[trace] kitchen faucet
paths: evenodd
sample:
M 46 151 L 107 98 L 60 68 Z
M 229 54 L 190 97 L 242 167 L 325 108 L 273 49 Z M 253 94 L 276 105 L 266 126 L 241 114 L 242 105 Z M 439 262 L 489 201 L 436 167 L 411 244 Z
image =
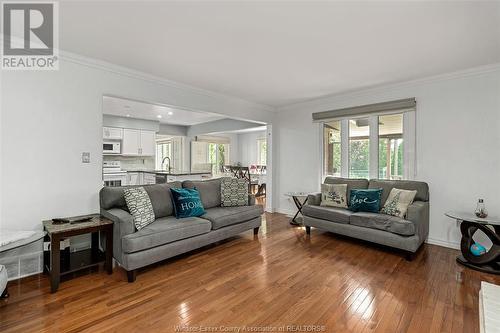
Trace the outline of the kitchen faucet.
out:
M 171 161 L 169 157 L 168 156 L 164 158 L 163 157 L 162 164 L 162 170 L 164 165 L 165 160 L 168 160 L 168 169 L 165 170 L 168 170 L 168 173 L 171 173 Z

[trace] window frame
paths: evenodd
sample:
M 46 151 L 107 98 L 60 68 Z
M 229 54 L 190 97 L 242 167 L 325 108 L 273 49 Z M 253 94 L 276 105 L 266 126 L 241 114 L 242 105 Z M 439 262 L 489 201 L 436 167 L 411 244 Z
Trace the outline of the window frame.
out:
M 173 140 L 171 139 L 167 139 L 165 140 L 157 140 L 155 143 L 155 165 L 156 169 L 160 170 L 162 169 L 161 167 L 162 159 L 165 158 L 162 153 L 162 157 L 160 161 L 160 159 L 158 155 L 158 146 L 165 145 L 169 145 L 169 153 L 170 163 L 174 162 L 173 161 Z M 174 167 L 171 164 L 170 167 Z
M 256 160 L 258 166 L 259 165 L 267 166 L 267 139 L 264 137 L 260 138 L 257 138 L 257 162 Z M 262 154 L 262 149 L 261 145 L 263 142 L 266 146 L 266 152 L 265 159 L 266 159 L 265 163 L 260 163 L 263 161 L 261 160 Z
M 320 173 L 322 183 L 326 176 L 324 165 L 325 161 L 324 138 L 324 124 L 331 121 L 340 121 L 341 127 L 341 172 L 340 177 L 349 178 L 349 120 L 368 118 L 370 127 L 369 131 L 369 179 L 377 179 L 379 176 L 379 158 L 378 154 L 379 134 L 379 117 L 384 115 L 399 114 L 403 114 L 403 166 L 404 170 L 403 175 L 403 180 L 410 180 L 415 179 L 416 175 L 416 109 L 411 110 L 395 110 L 370 114 L 355 115 L 346 117 L 334 118 L 318 122 L 318 128 L 320 143 Z

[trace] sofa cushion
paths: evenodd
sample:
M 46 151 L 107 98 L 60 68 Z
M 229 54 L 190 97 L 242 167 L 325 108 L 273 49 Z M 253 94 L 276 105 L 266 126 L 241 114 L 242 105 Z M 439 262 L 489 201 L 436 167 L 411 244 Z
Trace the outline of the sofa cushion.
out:
M 155 221 L 155 215 L 153 209 L 149 196 L 143 187 L 137 187 L 133 188 L 129 188 L 124 190 L 124 195 L 127 206 L 130 212 L 133 217 L 134 224 L 137 230 L 140 230 L 147 226 Z
M 182 188 L 182 182 L 172 182 L 170 183 L 156 184 L 152 185 L 148 185 L 144 186 L 144 187 L 150 198 L 156 218 L 159 218 L 174 215 L 174 210 L 171 198 L 170 188 Z
M 381 203 L 380 205 L 382 189 L 352 189 L 351 192 L 349 210 L 356 212 L 372 212 L 377 213 L 380 211 Z
M 304 205 L 302 211 L 305 216 L 326 220 L 333 222 L 340 223 L 349 224 L 349 217 L 354 213 L 348 209 L 340 208 L 322 206 Z
M 221 206 L 225 207 L 242 206 L 248 206 L 248 201 L 249 185 L 246 179 L 242 179 L 227 177 L 223 177 L 225 178 L 221 178 Z
M 399 217 L 383 214 L 363 212 L 358 212 L 350 215 L 350 224 L 358 226 L 387 231 L 392 233 L 406 236 L 410 236 L 415 234 L 415 225 L 411 222 L 403 219 Z
M 173 207 L 171 201 L 169 188 L 182 188 L 182 182 L 170 182 L 170 183 L 147 185 L 143 186 L 150 198 L 156 218 L 172 215 L 173 213 Z M 124 196 L 124 190 L 128 188 L 139 187 L 137 186 L 122 186 L 120 187 L 103 187 L 100 192 L 100 203 L 101 209 L 110 210 L 108 209 L 116 208 L 123 209 L 128 211 Z
M 206 209 L 214 207 L 221 207 L 221 178 L 203 181 L 190 181 L 190 180 L 182 182 L 182 187 L 185 188 L 191 189 L 195 188 L 199 191 L 203 206 Z
M 188 188 L 174 189 L 170 189 L 176 218 L 198 217 L 205 214 L 205 210 L 201 201 L 199 193 L 197 189 L 186 189 Z
M 414 199 L 416 201 L 429 201 L 429 191 L 428 184 L 424 182 L 417 181 L 401 180 L 386 180 L 372 179 L 369 183 L 369 188 L 381 188 L 383 189 L 381 201 L 381 205 L 384 205 L 392 189 L 394 188 L 406 190 L 416 190 L 417 193 Z
M 347 184 L 321 184 L 321 201 L 320 206 L 326 206 L 342 208 L 347 208 Z
M 212 229 L 214 230 L 231 225 L 239 223 L 248 221 L 261 216 L 263 213 L 263 207 L 260 205 L 255 205 L 251 206 L 246 206 L 224 207 L 214 207 L 206 210 L 206 214 L 200 217 L 209 220 L 212 224 Z
M 352 179 L 348 178 L 332 177 L 326 177 L 324 181 L 324 184 L 347 184 L 347 200 L 348 200 L 347 204 L 349 207 L 350 203 L 351 202 L 349 202 L 351 189 L 367 189 L 368 187 L 368 180 L 366 179 Z
M 124 253 L 131 253 L 144 250 L 165 244 L 202 234 L 209 232 L 211 229 L 211 223 L 207 220 L 195 217 L 181 219 L 177 219 L 172 216 L 157 219 L 151 224 L 132 234 L 127 235 L 122 238 L 122 248 Z
M 390 193 L 389 196 L 380 212 L 384 214 L 401 217 L 401 218 L 405 218 L 408 207 L 413 201 L 417 191 L 415 190 L 410 191 L 408 190 L 404 190 L 393 188 Z

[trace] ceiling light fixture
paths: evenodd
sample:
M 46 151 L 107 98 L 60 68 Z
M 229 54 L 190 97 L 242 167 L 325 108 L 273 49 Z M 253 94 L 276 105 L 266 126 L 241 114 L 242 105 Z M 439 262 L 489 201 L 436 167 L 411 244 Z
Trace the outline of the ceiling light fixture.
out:
M 157 118 L 160 119 L 163 117 L 161 115 L 157 115 Z
M 170 111 L 167 113 L 169 116 L 173 115 L 173 113 L 174 112 Z
M 127 114 L 126 117 L 130 117 L 130 114 Z

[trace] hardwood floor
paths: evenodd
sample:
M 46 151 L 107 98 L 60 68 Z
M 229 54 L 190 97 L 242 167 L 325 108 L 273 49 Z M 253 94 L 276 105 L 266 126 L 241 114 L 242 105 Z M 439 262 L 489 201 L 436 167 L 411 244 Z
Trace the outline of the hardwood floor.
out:
M 108 275 L 102 270 L 62 282 L 57 293 L 51 295 L 48 278 L 42 274 L 9 284 L 10 299 L 0 302 L 0 332 L 99 332 L 108 331 L 131 332 L 175 332 L 175 325 L 216 327 L 220 333 L 222 327 L 274 327 L 276 332 L 281 325 L 319 325 L 329 332 L 478 332 L 478 292 L 481 279 L 500 285 L 500 277 L 481 273 L 459 266 L 455 261 L 456 251 L 426 244 L 411 263 L 406 261 L 401 254 L 376 246 L 313 229 L 311 237 L 307 237 L 303 228 L 289 226 L 287 217 L 280 214 L 267 214 L 257 239 L 251 230 L 235 238 L 167 261 L 139 272 L 135 283 L 127 283 L 126 274 L 121 268 L 115 268 L 113 275 Z

